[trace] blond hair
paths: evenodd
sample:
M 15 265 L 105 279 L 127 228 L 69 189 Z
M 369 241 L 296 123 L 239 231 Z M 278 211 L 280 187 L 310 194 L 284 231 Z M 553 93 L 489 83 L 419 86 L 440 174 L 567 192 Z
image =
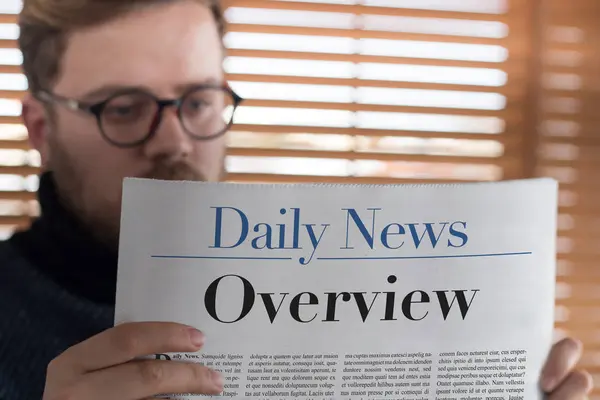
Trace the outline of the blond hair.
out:
M 20 36 L 18 41 L 23 57 L 23 70 L 29 83 L 30 91 L 34 93 L 40 90 L 48 90 L 58 78 L 60 74 L 61 62 L 66 47 L 68 36 L 74 31 L 104 23 L 140 8 L 182 0 L 24 0 L 22 11 L 19 18 Z M 221 38 L 225 31 L 225 22 L 219 0 L 192 0 L 208 7 L 216 21 Z

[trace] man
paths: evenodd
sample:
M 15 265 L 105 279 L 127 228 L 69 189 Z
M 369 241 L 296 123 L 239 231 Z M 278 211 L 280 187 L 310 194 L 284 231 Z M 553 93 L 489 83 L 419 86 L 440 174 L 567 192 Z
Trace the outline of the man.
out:
M 237 98 L 223 85 L 223 18 L 216 0 L 25 0 L 21 20 L 20 44 L 24 58 L 24 69 L 30 84 L 30 94 L 24 101 L 23 115 L 32 145 L 40 152 L 44 169 L 38 193 L 43 215 L 32 227 L 0 245 L 0 400 L 68 399 L 103 400 L 143 399 L 161 393 L 218 394 L 224 385 L 219 374 L 195 364 L 138 359 L 147 354 L 200 350 L 204 341 L 202 333 L 182 325 L 162 323 L 136 323 L 112 327 L 116 278 L 121 186 L 124 176 L 215 181 L 223 177 L 225 146 L 223 123 L 208 111 L 212 100 L 237 102 Z M 579 343 L 571 338 L 554 345 L 540 383 L 551 400 L 584 399 L 592 387 L 589 374 L 574 369 L 582 351 Z

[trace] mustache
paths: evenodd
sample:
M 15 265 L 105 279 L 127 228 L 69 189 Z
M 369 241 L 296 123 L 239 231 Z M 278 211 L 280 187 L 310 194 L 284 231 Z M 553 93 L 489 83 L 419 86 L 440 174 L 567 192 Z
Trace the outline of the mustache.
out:
M 157 161 L 147 173 L 141 177 L 149 179 L 168 180 L 191 181 L 207 181 L 207 178 L 203 172 L 191 164 L 184 162 L 167 163 L 162 161 Z

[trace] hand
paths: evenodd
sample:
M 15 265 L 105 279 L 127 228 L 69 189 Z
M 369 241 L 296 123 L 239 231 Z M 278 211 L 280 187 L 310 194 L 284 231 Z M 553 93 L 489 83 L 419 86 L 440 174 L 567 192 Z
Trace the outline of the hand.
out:
M 544 368 L 541 381 L 542 389 L 548 396 L 548 400 L 585 400 L 593 387 L 592 379 L 589 373 L 585 371 L 575 369 L 582 353 L 582 343 L 571 338 L 567 338 L 554 345 Z
M 200 350 L 205 340 L 201 333 L 187 326 L 170 323 L 129 323 L 112 328 L 68 349 L 49 364 L 43 400 L 81 399 L 92 400 L 138 400 L 161 394 L 176 393 L 219 394 L 223 389 L 223 382 L 220 374 L 198 364 L 157 360 L 133 360 L 140 357 L 171 352 L 194 352 Z

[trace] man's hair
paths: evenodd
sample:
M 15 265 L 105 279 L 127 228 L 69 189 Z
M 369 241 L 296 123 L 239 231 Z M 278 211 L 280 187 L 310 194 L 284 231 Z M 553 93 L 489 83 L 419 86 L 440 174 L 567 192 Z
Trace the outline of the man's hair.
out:
M 19 18 L 20 36 L 18 41 L 23 57 L 22 67 L 32 93 L 50 88 L 60 75 L 61 61 L 65 51 L 69 35 L 76 30 L 90 27 L 110 21 L 135 10 L 158 4 L 163 4 L 182 0 L 24 0 L 23 7 Z M 219 0 L 192 0 L 208 7 L 216 21 L 221 37 L 225 34 L 225 21 Z

